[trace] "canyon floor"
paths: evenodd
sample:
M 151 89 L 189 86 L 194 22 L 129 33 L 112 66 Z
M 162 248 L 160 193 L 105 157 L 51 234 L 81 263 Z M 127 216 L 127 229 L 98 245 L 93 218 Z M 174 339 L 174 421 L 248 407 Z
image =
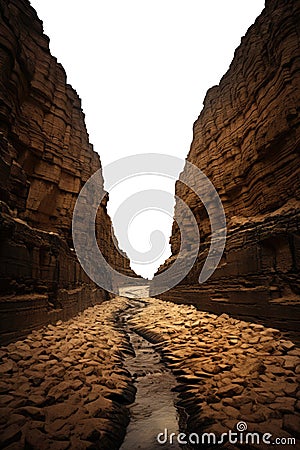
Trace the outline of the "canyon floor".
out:
M 214 433 L 217 447 L 231 449 L 244 448 L 248 449 L 267 448 L 276 442 L 276 448 L 299 448 L 300 426 L 300 350 L 295 343 L 278 330 L 235 319 L 225 314 L 219 316 L 198 310 L 192 306 L 175 304 L 154 299 L 130 300 L 121 296 L 88 309 L 67 322 L 58 322 L 33 332 L 25 338 L 0 349 L 1 364 L 0 401 L 0 449 L 92 449 L 153 450 L 157 448 L 172 449 L 210 448 L 214 438 L 203 433 Z M 228 436 L 230 431 L 239 431 L 239 442 Z M 249 440 L 246 445 L 240 441 L 248 436 Z M 262 441 L 263 434 L 267 442 Z

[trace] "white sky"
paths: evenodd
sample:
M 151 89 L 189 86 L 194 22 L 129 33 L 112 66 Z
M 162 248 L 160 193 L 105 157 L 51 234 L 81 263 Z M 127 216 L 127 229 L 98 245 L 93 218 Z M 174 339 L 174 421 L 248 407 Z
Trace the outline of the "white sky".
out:
M 65 68 L 69 82 L 81 97 L 88 131 L 95 150 L 99 153 L 104 166 L 122 157 L 139 153 L 153 152 L 170 154 L 184 159 L 188 153 L 192 137 L 192 127 L 200 112 L 207 89 L 218 83 L 223 74 L 227 71 L 235 50 L 244 34 L 264 7 L 263 0 L 99 0 L 30 0 L 44 24 L 44 31 L 50 38 L 50 48 L 52 53 Z M 147 250 L 150 231 L 157 229 L 163 231 L 168 242 L 171 231 L 172 219 L 163 215 L 160 219 L 156 210 L 152 215 L 148 210 L 143 220 L 142 214 L 132 222 L 129 234 L 132 246 L 141 251 Z M 111 192 L 108 210 L 112 217 L 118 206 L 133 192 L 151 187 L 174 192 L 174 185 L 161 176 L 138 178 L 138 187 L 135 179 L 125 183 L 123 187 Z M 148 266 L 132 265 L 136 272 L 150 277 L 170 253 L 168 244 L 161 258 Z M 114 224 L 117 237 L 120 224 Z

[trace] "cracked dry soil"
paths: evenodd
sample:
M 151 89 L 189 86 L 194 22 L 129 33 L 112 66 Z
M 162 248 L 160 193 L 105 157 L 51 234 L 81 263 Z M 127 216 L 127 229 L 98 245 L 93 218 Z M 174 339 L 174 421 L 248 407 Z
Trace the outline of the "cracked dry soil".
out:
M 235 427 L 238 421 L 246 421 L 249 431 L 260 433 L 270 432 L 274 437 L 296 438 L 298 442 L 291 448 L 299 448 L 300 426 L 300 351 L 296 344 L 278 330 L 235 319 L 225 314 L 217 315 L 199 311 L 193 306 L 175 304 L 154 299 L 142 299 L 137 302 L 121 297 L 91 307 L 67 322 L 58 322 L 31 333 L 26 338 L 0 348 L 1 365 L 0 370 L 0 448 L 49 450 L 80 449 L 124 450 L 133 449 L 180 448 L 175 438 L 172 445 L 158 445 L 156 438 L 159 431 L 194 433 L 213 432 L 219 435 Z M 225 442 L 221 448 L 234 449 L 246 447 Z M 251 443 L 247 448 L 265 448 Z M 182 445 L 186 449 L 204 447 Z

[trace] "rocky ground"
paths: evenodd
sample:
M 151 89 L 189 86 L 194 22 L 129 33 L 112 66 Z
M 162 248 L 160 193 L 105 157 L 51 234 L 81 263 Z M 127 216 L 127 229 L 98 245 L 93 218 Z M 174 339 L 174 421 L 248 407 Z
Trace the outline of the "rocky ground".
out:
M 123 440 L 129 418 L 128 405 L 133 402 L 135 393 L 134 380 L 137 374 L 130 375 L 124 364 L 126 357 L 133 354 L 126 329 L 119 319 L 125 308 L 131 316 L 127 321 L 127 326 L 154 344 L 155 348 L 176 377 L 178 384 L 174 387 L 180 399 L 177 405 L 185 408 L 188 416 L 186 433 L 215 432 L 218 436 L 234 429 L 238 422 L 245 422 L 248 431 L 272 434 L 272 438 L 300 438 L 300 351 L 293 342 L 283 336 L 278 330 L 234 319 L 224 314 L 220 316 L 198 311 L 193 306 L 179 305 L 154 299 L 146 299 L 138 303 L 120 297 L 90 308 L 68 322 L 59 322 L 32 333 L 25 339 L 1 348 L 0 419 L 0 448 L 13 449 L 96 449 L 111 450 L 119 448 Z M 239 448 L 238 444 L 227 444 L 226 448 Z M 241 448 L 265 448 L 253 444 Z M 289 448 L 300 448 L 296 444 Z M 283 444 L 275 448 L 286 448 Z
M 151 341 L 157 343 L 157 348 L 162 354 L 164 360 L 176 376 L 180 384 L 176 388 L 181 398 L 179 405 L 184 407 L 189 415 L 187 426 L 188 432 L 196 432 L 199 436 L 204 432 L 215 432 L 217 436 L 232 430 L 236 431 L 237 422 L 246 422 L 241 428 L 246 426 L 249 432 L 272 433 L 272 440 L 283 438 L 276 448 L 287 448 L 288 438 L 300 438 L 300 349 L 291 341 L 283 337 L 278 329 L 266 328 L 262 325 L 234 319 L 225 314 L 217 315 L 198 311 L 194 306 L 180 305 L 154 299 L 148 299 L 146 308 L 142 309 L 130 322 L 133 329 Z M 260 445 L 247 445 L 246 448 L 265 448 L 260 441 Z M 235 446 L 226 444 L 226 448 L 240 448 Z M 300 448 L 299 439 L 293 448 Z
M 122 442 L 129 419 L 128 411 L 124 404 L 133 402 L 135 392 L 130 375 L 123 367 L 122 361 L 126 352 L 130 351 L 128 339 L 122 330 L 116 328 L 116 317 L 125 306 L 127 301 L 120 299 L 115 302 L 108 302 L 89 308 L 75 318 L 64 323 L 59 322 L 54 326 L 50 325 L 31 334 L 25 339 L 1 348 L 1 352 L 0 417 L 1 448 L 14 449 L 26 448 L 39 450 L 46 449 L 115 449 Z

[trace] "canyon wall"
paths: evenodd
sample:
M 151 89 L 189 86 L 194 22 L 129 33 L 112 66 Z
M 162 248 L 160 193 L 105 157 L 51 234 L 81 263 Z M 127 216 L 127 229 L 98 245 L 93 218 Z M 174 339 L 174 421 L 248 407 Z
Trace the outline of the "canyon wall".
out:
M 73 250 L 71 231 L 73 209 L 79 192 L 88 178 L 101 167 L 99 157 L 89 142 L 80 100 L 75 90 L 67 83 L 64 69 L 49 52 L 49 38 L 43 34 L 42 24 L 28 0 L 0 0 L 0 294 L 1 334 L 4 340 L 8 340 L 50 321 L 69 317 L 86 306 L 107 298 L 108 294 L 91 282 L 81 268 Z M 96 223 L 98 241 L 104 255 L 109 263 L 122 273 L 131 274 L 129 262 L 121 252 L 115 251 L 111 229 L 111 222 L 106 210 L 107 194 L 99 207 Z
M 194 192 L 178 181 L 176 185 L 176 195 L 183 199 L 192 210 L 200 227 L 201 241 L 197 262 L 180 285 L 160 296 L 164 299 L 196 304 L 199 308 L 218 313 L 229 313 L 241 317 L 249 317 L 253 320 L 262 320 L 286 329 L 298 329 L 300 306 L 299 261 L 300 251 L 299 215 L 300 175 L 299 153 L 300 145 L 300 0 L 267 0 L 264 10 L 247 32 L 236 51 L 229 69 L 218 85 L 210 89 L 205 97 L 203 110 L 194 125 L 193 139 L 187 160 L 199 167 L 209 178 L 218 192 L 223 204 L 226 216 L 228 233 L 226 247 L 221 261 L 213 276 L 205 283 L 199 286 L 198 277 L 207 255 L 210 242 L 210 225 L 204 206 Z M 173 256 L 159 271 L 164 271 L 172 262 L 179 251 L 180 239 L 178 228 L 174 222 L 171 243 Z M 178 204 L 175 209 L 175 218 L 183 214 Z

